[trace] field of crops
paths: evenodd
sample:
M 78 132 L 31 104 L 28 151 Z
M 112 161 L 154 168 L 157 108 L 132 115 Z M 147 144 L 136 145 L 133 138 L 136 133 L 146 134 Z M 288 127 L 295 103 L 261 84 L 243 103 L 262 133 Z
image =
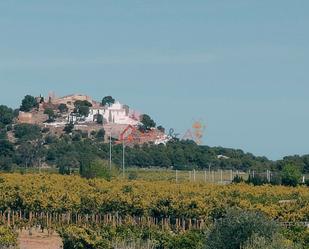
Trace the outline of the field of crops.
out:
M 116 214 L 120 217 L 131 216 L 161 218 L 185 218 L 204 219 L 215 218 L 217 214 L 230 207 L 236 207 L 249 210 L 258 210 L 265 213 L 271 218 L 280 221 L 309 221 L 309 192 L 307 187 L 301 187 L 293 188 L 281 186 L 271 186 L 267 185 L 256 187 L 244 184 L 232 185 L 220 185 L 196 183 L 173 183 L 165 181 L 147 181 L 139 180 L 129 181 L 113 180 L 109 182 L 104 180 L 95 179 L 91 180 L 84 179 L 77 176 L 64 176 L 53 174 L 0 174 L 0 210 L 3 212 L 7 211 L 40 212 L 82 214 Z

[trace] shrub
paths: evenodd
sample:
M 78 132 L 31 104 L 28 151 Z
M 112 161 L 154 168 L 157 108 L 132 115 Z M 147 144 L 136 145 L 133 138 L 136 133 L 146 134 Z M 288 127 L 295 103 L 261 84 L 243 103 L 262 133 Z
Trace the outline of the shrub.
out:
M 59 233 L 63 241 L 63 249 L 107 249 L 111 248 L 108 244 L 108 242 L 104 239 L 95 231 L 89 228 L 80 227 L 72 225 L 71 226 L 61 229 L 60 229 Z
M 107 180 L 110 180 L 111 178 L 111 174 L 107 161 L 96 159 L 88 164 L 84 165 L 81 166 L 81 168 L 80 172 L 81 176 L 89 179 L 90 178 L 103 178 Z
M 240 248 L 245 249 L 256 249 L 260 248 L 267 249 L 296 249 L 301 248 L 300 246 L 295 244 L 292 242 L 287 240 L 278 234 L 276 234 L 272 237 L 270 241 L 266 238 L 264 237 L 260 237 L 255 234 Z
M 3 226 L 0 226 L 0 248 L 7 248 L 18 245 L 17 244 L 17 235 L 11 228 Z
M 304 247 L 302 248 L 308 249 L 309 247 L 309 229 L 303 226 L 293 226 L 286 229 L 285 228 L 282 232 L 284 236 L 285 237 L 295 243 L 300 244 Z
M 237 175 L 233 178 L 233 181 L 231 182 L 235 183 L 239 183 L 244 182 L 244 180 L 241 176 Z
M 260 213 L 246 211 L 228 210 L 228 211 L 223 219 L 218 220 L 210 231 L 207 238 L 206 247 L 208 249 L 239 249 L 241 245 L 242 245 L 255 234 L 258 236 L 264 237 L 267 241 L 270 241 L 274 233 L 276 233 L 278 228 L 276 224 L 266 217 Z
M 294 186 L 294 187 L 298 185 L 300 181 L 301 176 L 301 172 L 300 171 L 295 165 L 289 164 L 283 168 L 282 175 L 282 184 L 285 185 L 290 186 Z
M 167 248 L 170 249 L 194 249 L 203 248 L 203 235 L 201 232 L 195 231 L 190 231 L 183 234 L 179 234 L 173 237 L 170 242 Z
M 258 186 L 266 184 L 268 184 L 268 181 L 266 177 L 262 177 L 257 175 L 258 176 L 249 176 L 248 180 L 246 182 L 250 184 L 253 184 L 254 186 Z

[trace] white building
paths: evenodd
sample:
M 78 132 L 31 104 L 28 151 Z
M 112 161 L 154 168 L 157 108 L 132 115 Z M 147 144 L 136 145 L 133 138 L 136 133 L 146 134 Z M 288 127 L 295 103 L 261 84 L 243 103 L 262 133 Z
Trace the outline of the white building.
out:
M 96 122 L 96 115 L 102 115 L 105 124 L 110 124 L 132 125 L 134 126 L 139 124 L 139 120 L 131 113 L 129 107 L 125 105 L 120 104 L 119 102 L 116 102 L 110 106 L 106 107 L 96 107 L 90 108 L 90 112 L 88 116 L 88 117 L 85 118 L 85 122 Z

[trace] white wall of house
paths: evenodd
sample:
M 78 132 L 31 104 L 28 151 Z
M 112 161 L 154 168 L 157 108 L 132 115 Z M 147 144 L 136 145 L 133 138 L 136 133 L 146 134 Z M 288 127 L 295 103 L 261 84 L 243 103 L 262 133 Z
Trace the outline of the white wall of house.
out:
M 136 120 L 130 117 L 129 109 L 128 111 L 121 103 L 117 102 L 114 103 L 114 104 L 109 107 L 101 108 L 90 108 L 90 112 L 88 116 L 88 117 L 85 118 L 85 122 L 94 122 L 95 120 L 95 115 L 100 114 L 102 115 L 104 119 L 108 124 L 111 123 L 119 124 L 132 125 L 138 125 L 139 121 Z
M 139 122 L 136 120 L 131 118 L 129 112 L 130 111 L 125 109 L 123 105 L 118 102 L 115 102 L 114 104 L 109 107 L 107 107 L 103 116 L 107 121 L 109 123 L 122 124 L 133 125 L 137 125 Z

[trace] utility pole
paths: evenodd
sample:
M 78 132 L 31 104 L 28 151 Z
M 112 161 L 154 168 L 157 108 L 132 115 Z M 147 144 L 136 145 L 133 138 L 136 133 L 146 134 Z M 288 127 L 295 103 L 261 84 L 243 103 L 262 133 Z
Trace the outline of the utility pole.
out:
M 268 182 L 270 182 L 269 177 L 269 170 L 267 168 L 266 173 L 266 177 Z
M 110 131 L 109 142 L 109 161 L 110 171 L 112 168 L 112 142 L 111 137 L 111 133 Z
M 204 180 L 206 184 L 207 181 L 207 171 L 205 169 L 204 174 Z
M 123 153 L 122 158 L 123 156 L 122 161 L 123 174 L 123 178 L 125 178 L 125 148 L 124 139 L 123 141 Z
M 196 179 L 196 172 L 194 168 L 193 173 L 193 180 L 195 183 Z
M 211 163 L 208 164 L 209 168 L 209 175 L 208 173 L 209 177 L 209 182 L 211 182 L 211 178 L 210 180 L 211 174 Z

